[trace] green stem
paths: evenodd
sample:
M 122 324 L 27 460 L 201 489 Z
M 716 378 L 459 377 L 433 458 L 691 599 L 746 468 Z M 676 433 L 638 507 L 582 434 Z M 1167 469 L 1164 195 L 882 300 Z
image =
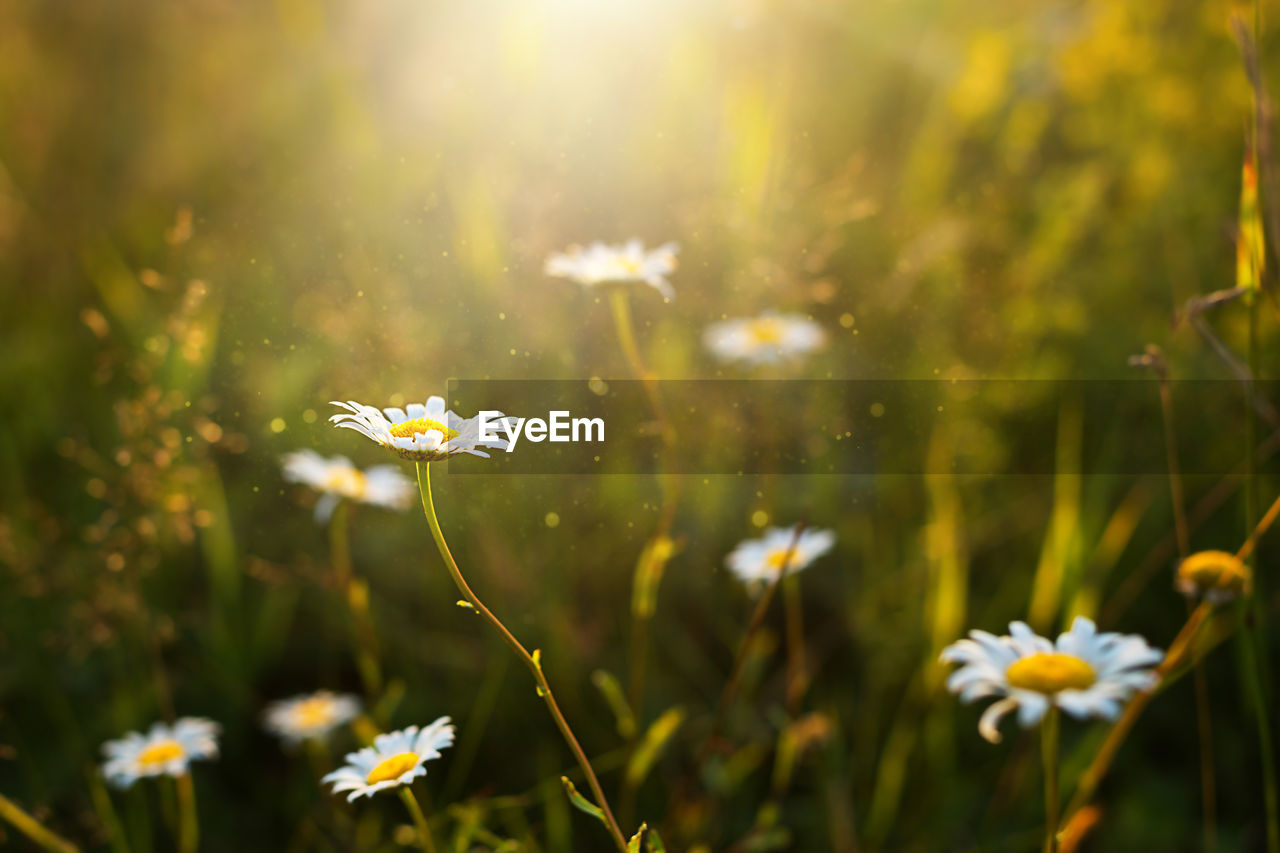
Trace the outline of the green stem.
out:
M 177 793 L 179 812 L 179 850 L 183 853 L 196 853 L 199 841 L 198 818 L 193 780 L 189 771 L 175 778 L 175 784 Z
M 382 676 L 378 657 L 376 635 L 369 617 L 367 591 L 360 580 L 355 577 L 350 551 L 348 504 L 344 499 L 335 509 L 329 525 L 331 562 L 334 568 L 337 587 L 344 600 L 351 619 L 350 634 L 357 666 L 370 708 L 376 710 L 381 696 Z
M 43 849 L 55 853 L 77 853 L 78 849 L 75 845 L 63 839 L 44 827 L 29 814 L 4 796 L 0 794 L 0 816 L 29 839 Z
M 1059 804 L 1059 768 L 1058 764 L 1060 715 L 1059 709 L 1055 706 L 1049 709 L 1041 725 L 1042 755 L 1044 782 L 1046 829 L 1044 848 L 1045 853 L 1058 853 Z
M 422 849 L 428 853 L 437 853 L 426 817 L 409 786 L 405 785 L 399 788 L 400 797 L 405 804 L 412 818 Z
M 580 767 L 606 820 L 606 825 L 615 845 L 621 853 L 626 853 L 627 843 L 615 819 L 599 782 L 584 751 L 571 730 L 556 701 L 538 660 L 530 654 L 506 627 L 480 600 L 468 585 L 450 551 L 438 521 L 430 486 L 430 464 L 419 461 L 416 465 L 419 488 L 425 515 L 440 554 L 450 575 L 458 589 L 476 612 L 485 619 L 530 671 L 547 708 Z
M 784 602 L 785 626 L 787 642 L 787 659 L 786 704 L 789 716 L 795 719 L 799 714 L 808 680 L 804 642 L 804 626 L 802 602 L 798 575 L 789 574 L 782 583 Z

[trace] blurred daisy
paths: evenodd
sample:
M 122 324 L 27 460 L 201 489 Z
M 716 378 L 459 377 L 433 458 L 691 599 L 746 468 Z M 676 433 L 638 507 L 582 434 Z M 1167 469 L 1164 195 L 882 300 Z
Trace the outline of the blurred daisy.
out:
M 308 449 L 287 454 L 283 459 L 284 477 L 286 481 L 305 484 L 322 493 L 315 507 L 316 521 L 322 523 L 327 522 L 340 500 L 344 498 L 387 508 L 402 509 L 408 506 L 414 498 L 415 486 L 397 467 L 390 465 L 377 465 L 362 471 L 353 466 L 347 458 L 339 455 L 327 459 L 314 451 Z
M 545 262 L 544 271 L 549 276 L 569 279 L 587 287 L 611 282 L 616 283 L 642 282 L 656 289 L 667 299 L 673 299 L 676 294 L 665 277 L 676 269 L 678 245 L 669 242 L 647 252 L 641 240 L 633 239 L 621 245 L 609 245 L 596 241 L 585 247 L 574 245 L 565 251 L 551 254 Z
M 1079 719 L 1096 717 L 1114 721 L 1126 701 L 1136 692 L 1152 689 L 1159 680 L 1152 668 L 1161 662 L 1164 653 L 1150 647 L 1141 636 L 1097 632 L 1093 621 L 1078 616 L 1069 631 L 1060 635 L 1056 643 L 1035 634 L 1024 622 L 1010 623 L 1011 636 L 996 636 L 980 630 L 970 631 L 970 639 L 959 640 L 942 651 L 941 662 L 962 664 L 948 679 L 947 688 L 966 703 L 985 697 L 1001 697 L 982 714 L 978 730 L 991 743 L 999 742 L 998 722 L 1006 713 L 1017 709 L 1019 722 L 1025 729 L 1036 725 L 1052 705 Z
M 763 538 L 741 542 L 726 558 L 726 565 L 742 582 L 749 584 L 757 584 L 773 580 L 785 566 L 788 573 L 802 570 L 834 547 L 835 535 L 831 530 L 804 528 L 797 540 L 795 527 L 783 528 L 773 527 L 766 530 Z
M 1225 603 L 1240 595 L 1248 595 L 1251 591 L 1251 573 L 1248 566 L 1234 554 L 1222 551 L 1208 550 L 1190 555 L 1179 564 L 1175 580 L 1176 590 L 1189 597 L 1201 597 L 1213 604 Z
M 439 718 L 421 730 L 416 726 L 376 736 L 372 747 L 366 747 L 345 757 L 347 764 L 323 777 L 322 783 L 332 783 L 334 793 L 349 791 L 348 802 L 353 801 L 361 796 L 370 796 L 384 789 L 411 784 L 415 778 L 426 775 L 425 762 L 442 756 L 440 750 L 452 745 L 455 731 L 448 716 Z
M 107 742 L 101 747 L 106 758 L 102 766 L 103 775 L 111 784 L 123 788 L 129 787 L 140 778 L 164 775 L 178 777 L 188 773 L 190 761 L 215 758 L 218 753 L 217 736 L 220 730 L 217 724 L 207 719 L 183 717 L 171 725 L 161 722 L 155 723 L 147 733 L 131 732 L 120 739 Z
M 404 409 L 392 407 L 381 410 L 352 401 L 331 403 L 348 411 L 331 416 L 330 421 L 338 426 L 353 429 L 404 458 L 416 461 L 437 461 L 462 453 L 488 458 L 489 454 L 478 448 L 483 447 L 506 449 L 507 441 L 503 439 L 481 440 L 479 432 L 479 417 L 464 419 L 450 411 L 446 411 L 444 398 L 432 395 L 425 404 L 410 404 Z
M 351 695 L 340 695 L 324 690 L 270 703 L 264 712 L 264 724 L 267 729 L 289 743 L 297 743 L 304 740 L 319 740 L 325 738 L 333 729 L 350 721 L 359 714 L 361 705 L 358 699 Z
M 821 348 L 826 343 L 826 334 L 816 322 L 802 315 L 767 311 L 756 317 L 731 319 L 711 324 L 704 333 L 704 345 L 722 362 L 742 361 L 750 365 L 774 364 L 781 361 L 795 359 Z

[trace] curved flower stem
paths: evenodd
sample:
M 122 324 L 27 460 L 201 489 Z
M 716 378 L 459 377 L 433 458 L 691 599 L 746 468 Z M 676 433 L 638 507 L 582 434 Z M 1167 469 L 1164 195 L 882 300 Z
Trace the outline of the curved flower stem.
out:
M 425 815 L 408 785 L 400 787 L 399 791 L 401 799 L 405 804 L 413 820 L 419 840 L 419 844 L 426 853 L 436 853 L 436 848 Z
M 42 849 L 56 853 L 78 853 L 79 848 L 47 829 L 20 807 L 0 794 L 0 818 L 2 818 Z
M 555 700 L 538 658 L 528 652 L 507 628 L 480 600 L 468 585 L 450 551 L 439 524 L 431 492 L 429 463 L 416 462 L 418 483 L 425 515 L 440 554 L 456 586 L 473 609 L 486 620 L 529 670 L 553 719 L 583 772 L 596 800 L 596 805 L 602 810 L 606 825 L 619 851 L 626 853 L 627 844 L 609 806 L 603 791 L 586 755 L 569 726 Z
M 199 839 L 198 820 L 194 787 L 191 772 L 187 772 L 175 778 L 179 811 L 179 850 L 183 853 L 196 853 Z
M 1060 719 L 1060 712 L 1056 706 L 1052 706 L 1041 723 L 1042 757 L 1044 781 L 1046 824 L 1046 833 L 1044 845 L 1045 853 L 1058 853 L 1059 799 L 1059 778 L 1058 755 Z

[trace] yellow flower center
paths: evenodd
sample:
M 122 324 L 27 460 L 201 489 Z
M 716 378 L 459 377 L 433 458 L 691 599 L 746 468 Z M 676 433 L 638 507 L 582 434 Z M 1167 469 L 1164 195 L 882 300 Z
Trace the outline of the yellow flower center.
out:
M 633 276 L 637 275 L 641 272 L 642 266 L 640 260 L 633 258 L 626 257 L 619 259 L 618 263 L 621 269 L 625 274 Z
M 295 724 L 300 728 L 319 728 L 329 725 L 333 719 L 333 710 L 331 700 L 321 697 L 314 697 L 302 701 L 295 706 L 294 713 Z
M 782 340 L 782 325 L 776 318 L 760 318 L 752 321 L 748 328 L 748 332 L 753 341 L 760 344 L 776 344 Z
M 1205 591 L 1218 589 L 1238 593 L 1246 591 L 1249 586 L 1250 576 L 1248 567 L 1232 553 L 1211 550 L 1196 553 L 1186 558 L 1178 567 L 1178 578 L 1198 590 Z
M 419 756 L 415 753 L 408 752 L 398 754 L 384 760 L 372 769 L 367 777 L 367 784 L 372 785 L 379 782 L 395 780 L 415 767 L 419 761 Z
M 335 468 L 330 470 L 325 483 L 326 489 L 350 498 L 362 498 L 367 488 L 367 479 L 362 472 L 354 468 Z
M 435 430 L 442 433 L 445 442 L 457 436 L 458 432 L 435 420 L 423 417 L 425 418 L 413 418 L 392 426 L 389 431 L 393 436 L 405 438 Z
M 185 753 L 180 744 L 171 740 L 167 740 L 154 743 L 143 750 L 139 753 L 136 760 L 139 765 L 150 767 L 165 764 L 171 761 L 182 757 Z
M 1017 660 L 1006 669 L 1006 678 L 1011 686 L 1046 694 L 1054 694 L 1065 689 L 1085 689 L 1095 683 L 1096 675 L 1093 669 L 1087 662 L 1073 655 L 1051 652 L 1036 654 Z
M 787 558 L 789 550 L 784 548 L 772 551 L 766 558 L 767 565 L 773 570 L 780 571 L 785 567 L 794 567 L 798 561 L 798 553 L 792 552 L 789 564 Z

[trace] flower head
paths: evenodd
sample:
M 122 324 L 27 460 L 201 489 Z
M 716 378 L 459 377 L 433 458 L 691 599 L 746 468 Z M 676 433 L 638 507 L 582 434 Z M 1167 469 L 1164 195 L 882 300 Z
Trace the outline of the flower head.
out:
M 506 449 L 506 439 L 482 439 L 479 432 L 479 417 L 465 419 L 446 409 L 444 398 L 432 395 L 425 404 L 410 404 L 404 409 L 393 407 L 380 410 L 354 401 L 331 403 L 347 411 L 330 416 L 330 421 L 340 427 L 354 429 L 385 448 L 404 458 L 416 461 L 438 461 L 462 453 L 488 458 L 488 454 L 479 447 Z
M 667 299 L 673 299 L 675 294 L 666 276 L 676 269 L 678 245 L 669 242 L 647 252 L 639 239 L 632 239 L 624 244 L 610 245 L 597 241 L 586 247 L 575 245 L 565 251 L 551 254 L 545 262 L 544 272 L 550 276 L 570 279 L 586 287 L 612 282 L 617 283 L 642 282 L 656 289 Z
M 835 534 L 829 530 L 805 528 L 796 539 L 796 527 L 783 528 L 773 527 L 766 530 L 762 538 L 743 541 L 726 557 L 726 566 L 744 583 L 755 584 L 771 581 L 785 568 L 788 573 L 802 570 L 833 547 L 835 542 Z
M 438 719 L 420 730 L 416 725 L 402 730 L 377 736 L 372 747 L 366 747 L 345 757 L 346 765 L 324 776 L 321 783 L 332 783 L 334 793 L 351 791 L 347 798 L 349 802 L 361 796 L 370 796 L 384 789 L 412 783 L 418 777 L 426 775 L 425 762 L 442 756 L 440 750 L 453 744 L 455 730 L 447 716 Z
M 147 733 L 131 732 L 120 739 L 106 742 L 102 749 L 106 759 L 102 766 L 102 772 L 109 783 L 122 788 L 129 787 L 140 778 L 167 775 L 175 777 L 187 774 L 190 761 L 215 758 L 218 753 L 217 736 L 221 728 L 212 721 L 202 718 L 183 717 L 171 725 L 161 722 L 155 723 Z
M 264 714 L 264 724 L 266 728 L 289 743 L 297 743 L 304 740 L 322 740 L 334 729 L 354 719 L 360 713 L 360 702 L 354 695 L 341 695 L 322 690 L 314 693 L 301 695 L 269 704 Z
M 816 322 L 799 314 L 781 314 L 771 311 L 767 311 L 756 317 L 730 319 L 711 324 L 704 333 L 704 344 L 717 358 L 724 362 L 741 361 L 751 365 L 771 364 L 798 358 L 822 347 L 826 341 L 826 334 Z
M 1011 636 L 996 636 L 980 630 L 970 631 L 970 638 L 957 641 L 942 651 L 941 662 L 962 664 L 948 679 L 947 688 L 966 703 L 985 697 L 1002 697 L 984 711 L 978 730 L 991 743 L 999 743 L 998 723 L 1005 713 L 1017 709 L 1019 723 L 1025 728 L 1036 725 L 1052 705 L 1078 718 L 1098 717 L 1110 720 L 1117 718 L 1121 708 L 1134 692 L 1154 688 L 1159 677 L 1150 669 L 1161 662 L 1164 653 L 1150 647 L 1142 636 L 1097 632 L 1093 621 L 1078 616 L 1069 631 L 1060 635 L 1056 643 L 1035 634 L 1024 622 L 1010 623 Z
M 403 509 L 413 501 L 415 488 L 413 482 L 394 465 L 377 465 L 362 471 L 354 466 L 346 457 L 338 455 L 328 459 L 309 449 L 288 453 L 283 459 L 284 477 L 287 481 L 302 483 L 323 493 L 316 505 L 316 520 L 322 524 L 329 519 L 340 500 L 344 498 L 387 508 Z
M 1175 580 L 1176 590 L 1189 597 L 1201 597 L 1213 604 L 1223 603 L 1241 595 L 1248 595 L 1251 591 L 1252 579 L 1249 567 L 1234 554 L 1222 551 L 1208 550 L 1190 555 L 1179 564 Z

